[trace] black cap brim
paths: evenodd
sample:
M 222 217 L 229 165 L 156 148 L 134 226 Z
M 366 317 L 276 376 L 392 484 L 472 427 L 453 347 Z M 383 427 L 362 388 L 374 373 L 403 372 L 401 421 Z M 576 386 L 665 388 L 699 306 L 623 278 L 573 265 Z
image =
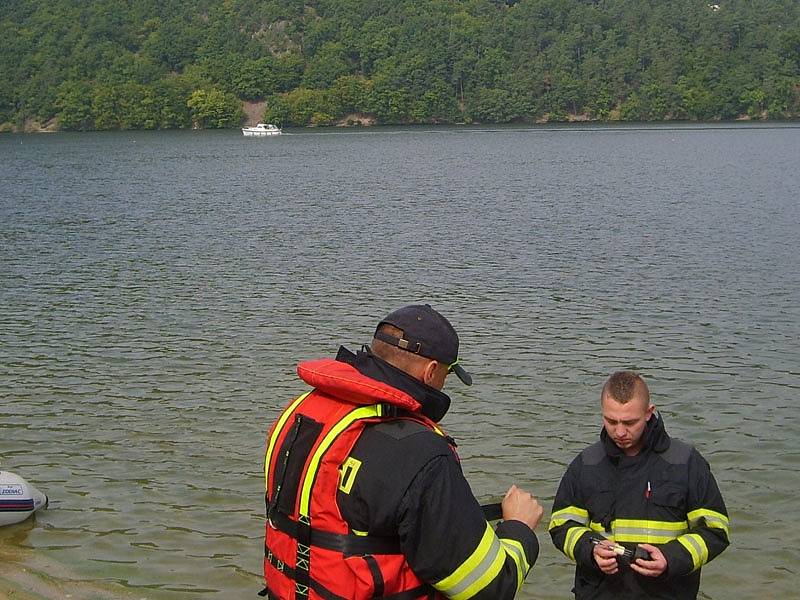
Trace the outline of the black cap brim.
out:
M 458 364 L 455 364 L 452 368 L 452 370 L 465 385 L 471 386 L 473 382 L 472 377 L 465 369 Z

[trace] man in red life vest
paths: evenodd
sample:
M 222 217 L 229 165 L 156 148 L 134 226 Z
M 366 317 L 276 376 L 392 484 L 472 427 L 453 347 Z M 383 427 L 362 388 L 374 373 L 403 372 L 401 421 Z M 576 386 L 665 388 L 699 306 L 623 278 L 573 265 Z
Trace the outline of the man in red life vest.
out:
M 449 372 L 471 386 L 471 377 L 458 362 L 458 336 L 449 321 L 428 305 L 411 305 L 391 313 L 379 323 L 370 346 L 353 353 L 341 347 L 336 358 L 300 363 L 297 374 L 313 388 L 289 404 L 270 430 L 266 446 L 265 469 L 266 483 L 265 588 L 261 594 L 273 600 L 316 599 L 331 600 L 383 598 L 393 600 L 440 598 L 491 600 L 513 599 L 539 554 L 534 530 L 543 512 L 534 496 L 512 485 L 502 503 L 503 520 L 494 530 L 487 521 L 462 472 L 452 439 L 436 425 L 449 408 L 450 398 L 441 391 Z

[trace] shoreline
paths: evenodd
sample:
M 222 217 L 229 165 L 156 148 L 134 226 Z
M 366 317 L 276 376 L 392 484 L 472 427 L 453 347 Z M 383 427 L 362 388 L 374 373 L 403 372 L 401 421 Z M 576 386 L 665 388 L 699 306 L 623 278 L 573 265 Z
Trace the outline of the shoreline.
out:
M 37 557 L 30 553 L 26 553 L 22 556 L 13 556 L 8 553 L 8 549 L 4 548 L 0 552 L 0 600 L 62 600 L 66 598 L 73 600 L 148 600 L 145 596 L 120 589 L 109 589 L 112 584 L 94 581 L 90 582 L 79 580 L 63 566 L 56 563 L 50 564 L 36 564 Z
M 746 114 L 742 114 L 732 119 L 691 120 L 681 119 L 669 119 L 646 121 L 633 121 L 610 118 L 604 119 L 591 118 L 582 114 L 568 114 L 565 119 L 549 119 L 548 115 L 529 121 L 518 121 L 507 123 L 460 122 L 448 123 L 378 123 L 374 117 L 360 113 L 352 113 L 328 125 L 312 125 L 298 128 L 307 128 L 323 130 L 348 129 L 357 129 L 377 127 L 442 127 L 465 126 L 493 127 L 555 125 L 590 125 L 594 124 L 613 125 L 630 125 L 635 124 L 648 125 L 691 124 L 727 124 L 756 123 L 765 125 L 775 123 L 800 123 L 800 114 L 779 118 L 754 118 Z M 27 121 L 20 128 L 8 122 L 0 124 L 0 133 L 48 133 L 71 132 L 125 131 L 176 131 L 185 130 L 190 128 L 158 128 L 142 130 L 109 129 L 61 130 L 55 118 L 43 124 L 33 121 Z M 251 108 L 246 114 L 244 125 L 251 125 L 261 121 L 257 110 Z M 222 130 L 236 130 L 238 127 L 218 128 Z

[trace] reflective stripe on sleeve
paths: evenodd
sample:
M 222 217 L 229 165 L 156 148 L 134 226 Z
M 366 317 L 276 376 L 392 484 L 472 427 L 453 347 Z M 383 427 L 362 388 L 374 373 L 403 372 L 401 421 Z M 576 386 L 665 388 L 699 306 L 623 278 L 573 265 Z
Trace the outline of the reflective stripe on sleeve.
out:
M 605 531 L 605 527 L 600 523 L 592 521 L 588 525 L 589 529 L 595 532 L 601 533 L 603 536 L 608 538 L 613 537 L 610 533 Z
M 516 565 L 517 571 L 517 591 L 519 591 L 530 568 L 523 546 L 518 540 L 506 539 L 501 538 L 500 542 L 507 555 L 510 556 Z
M 729 536 L 729 521 L 728 517 L 721 513 L 707 509 L 699 509 L 688 512 L 687 516 L 688 522 L 690 527 L 694 527 L 698 525 L 701 520 L 704 520 L 707 526 L 711 528 L 718 528 L 723 530 L 728 538 Z
M 679 543 L 689 552 L 692 557 L 693 565 L 693 571 L 698 569 L 708 561 L 708 549 L 706 544 L 702 537 L 698 534 L 688 534 L 677 538 Z
M 583 525 L 587 525 L 589 518 L 588 511 L 584 509 L 574 506 L 569 506 L 552 513 L 550 523 L 547 530 L 549 530 L 562 525 L 568 521 L 573 521 Z
M 500 541 L 489 524 L 487 522 L 485 531 L 478 545 L 469 557 L 450 575 L 434 584 L 435 588 L 453 600 L 465 600 L 473 596 L 487 586 L 499 573 L 505 561 L 506 553 L 502 549 Z
M 580 538 L 583 534 L 591 532 L 589 528 L 580 526 L 576 526 L 568 529 L 565 539 L 563 551 L 567 557 L 574 561 L 575 561 L 574 550 Z

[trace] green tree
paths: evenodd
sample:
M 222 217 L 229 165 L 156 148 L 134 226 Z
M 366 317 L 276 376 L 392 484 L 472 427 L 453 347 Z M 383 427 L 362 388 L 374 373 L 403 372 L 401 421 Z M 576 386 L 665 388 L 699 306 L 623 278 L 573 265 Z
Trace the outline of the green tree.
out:
M 760 118 L 762 113 L 766 107 L 767 96 L 765 91 L 759 87 L 747 90 L 740 96 L 740 103 L 745 106 L 747 114 L 752 118 Z
M 290 108 L 289 120 L 293 125 L 304 126 L 311 124 L 328 124 L 332 119 L 332 111 L 324 91 L 304 88 L 297 88 L 285 96 Z M 311 119 L 316 115 L 317 123 Z
M 187 128 L 191 126 L 191 114 L 187 101 L 196 86 L 194 81 L 189 81 L 186 77 L 174 75 L 168 75 L 154 85 L 154 89 L 159 115 L 159 127 L 168 129 L 181 128 Z
M 715 108 L 711 92 L 706 88 L 699 85 L 690 83 L 684 81 L 679 83 L 679 88 L 682 98 L 681 108 L 686 117 L 693 120 L 708 120 L 714 118 L 715 114 Z
M 411 99 L 407 91 L 403 89 L 399 89 L 390 84 L 387 80 L 380 78 L 374 80 L 368 104 L 369 112 L 375 114 L 379 122 L 386 124 L 401 123 L 406 121 L 410 112 Z
M 644 119 L 644 109 L 642 105 L 642 101 L 639 95 L 636 91 L 633 91 L 620 106 L 620 120 L 625 121 L 640 121 Z
M 101 130 L 116 129 L 120 128 L 119 109 L 119 96 L 117 91 L 112 85 L 101 85 L 93 88 L 92 101 L 92 115 L 95 129 Z
M 348 62 L 344 47 L 340 42 L 326 42 L 310 60 L 303 76 L 303 85 L 312 88 L 322 88 L 329 87 L 340 77 L 351 73 L 352 69 Z
M 145 40 L 142 46 L 142 50 L 146 56 L 150 57 L 172 71 L 179 71 L 196 58 L 199 45 L 199 30 L 189 26 L 181 18 L 170 18 L 152 31 Z
M 59 126 L 66 130 L 85 130 L 93 128 L 92 111 L 92 97 L 90 88 L 86 83 L 66 81 L 59 86 L 56 104 L 58 111 Z
M 482 123 L 509 123 L 522 117 L 521 106 L 515 95 L 506 89 L 498 88 L 479 89 L 468 103 L 468 114 L 471 120 Z
M 285 94 L 277 94 L 269 97 L 266 102 L 266 106 L 262 118 L 263 122 L 271 123 L 282 126 L 291 122 L 291 117 L 292 107 Z
M 197 90 L 192 93 L 187 102 L 191 115 L 193 126 L 201 128 L 224 128 L 238 125 L 244 116 L 240 105 L 234 96 L 215 89 L 209 90 Z
M 301 91 L 291 103 L 303 123 L 331 123 L 347 112 L 370 112 L 382 123 L 439 122 L 473 118 L 489 122 L 587 114 L 591 118 L 668 119 L 733 119 L 745 113 L 773 118 L 800 117 L 800 1 L 726 1 L 718 11 L 709 3 L 617 0 L 531 0 L 510 3 L 494 0 L 401 0 L 396 2 L 272 0 L 176 1 L 171 2 L 106 0 L 92 2 L 19 0 L 5 3 L 0 15 L 0 122 L 47 122 L 55 116 L 64 128 L 187 127 L 202 105 L 217 103 L 205 98 L 196 99 L 192 109 L 186 104 L 195 90 L 218 91 L 237 101 L 253 101 L 299 90 L 315 90 L 312 112 L 303 107 L 309 94 Z M 211 123 L 232 122 L 233 118 L 205 116 Z
M 411 118 L 418 123 L 451 123 L 458 119 L 459 113 L 455 91 L 449 83 L 439 79 L 412 104 L 410 112 Z
M 346 75 L 338 78 L 331 87 L 329 91 L 329 99 L 333 113 L 338 116 L 342 116 L 349 113 L 367 112 L 371 90 L 371 82 L 360 76 Z

